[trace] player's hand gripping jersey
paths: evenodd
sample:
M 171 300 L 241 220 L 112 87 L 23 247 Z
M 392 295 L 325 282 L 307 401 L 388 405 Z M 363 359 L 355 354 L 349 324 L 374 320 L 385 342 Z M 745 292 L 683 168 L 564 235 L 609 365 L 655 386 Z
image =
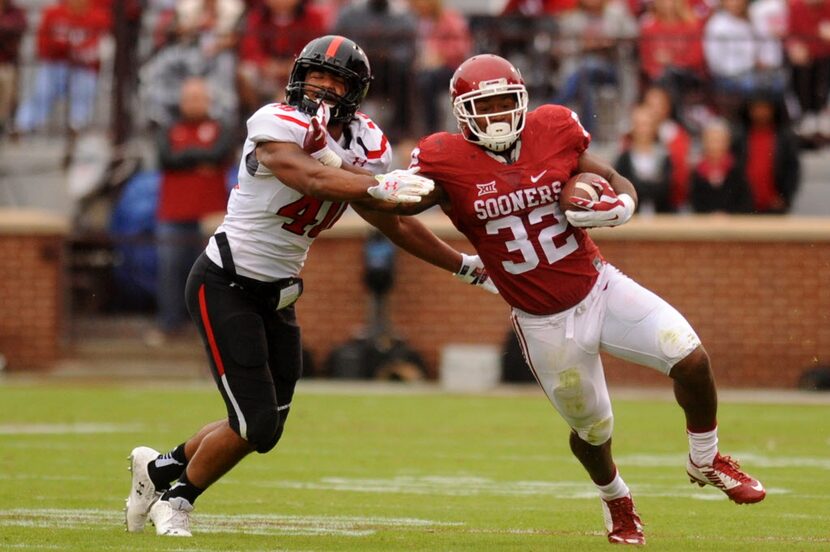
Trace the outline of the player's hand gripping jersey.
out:
M 256 161 L 255 146 L 261 142 L 293 142 L 302 148 L 311 117 L 286 104 L 270 104 L 259 109 L 247 122 L 248 135 L 244 144 L 238 176 L 238 185 L 231 191 L 225 219 L 216 232 L 225 232 L 231 248 L 237 272 L 242 276 L 267 281 L 298 276 L 304 264 L 310 245 L 320 232 L 333 226 L 347 208 L 347 203 L 325 201 L 304 195 L 279 181 L 267 168 Z M 376 174 L 386 172 L 393 156 L 384 133 L 365 115 L 359 112 L 344 134 L 349 140 L 342 146 L 329 137 L 327 146 L 346 163 L 362 167 Z M 215 239 L 211 238 L 206 251 L 211 260 L 221 266 L 221 258 Z
M 594 283 L 603 260 L 596 246 L 584 230 L 570 226 L 558 205 L 558 196 L 563 184 L 575 171 L 580 155 L 588 148 L 590 137 L 573 112 L 561 106 L 545 105 L 529 113 L 520 141 L 515 147 L 520 148 L 517 160 L 511 164 L 502 163 L 478 146 L 465 140 L 460 134 L 438 133 L 424 138 L 413 152 L 412 166 L 421 166 L 420 175 L 430 177 L 443 189 L 450 205 L 444 210 L 454 224 L 473 244 L 500 293 L 510 305 L 532 314 L 552 314 L 572 307 L 585 297 Z

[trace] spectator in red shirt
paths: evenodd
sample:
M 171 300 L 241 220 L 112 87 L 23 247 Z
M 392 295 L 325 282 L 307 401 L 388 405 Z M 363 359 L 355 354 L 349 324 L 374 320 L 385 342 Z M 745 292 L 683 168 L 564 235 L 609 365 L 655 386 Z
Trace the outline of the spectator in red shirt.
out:
M 326 13 L 306 0 L 262 0 L 261 5 L 253 7 L 247 16 L 240 45 L 239 88 L 240 98 L 246 113 L 250 113 L 264 104 L 281 100 L 295 58 L 309 41 L 327 32 Z
M 767 96 L 759 95 L 747 101 L 741 110 L 739 122 L 735 132 L 735 150 L 740 164 L 744 167 L 753 202 L 753 212 L 764 214 L 776 214 L 788 212 L 800 184 L 801 172 L 798 139 L 792 131 L 783 102 Z
M 723 119 L 712 119 L 704 127 L 701 140 L 702 156 L 694 169 L 692 179 L 691 202 L 695 212 L 702 213 L 749 213 L 752 207 L 752 200 L 741 162 L 732 152 L 732 135 L 728 122 Z
M 650 10 L 640 17 L 638 42 L 641 66 L 646 85 L 657 83 L 669 89 L 675 102 L 679 101 L 684 92 L 692 87 L 699 88 L 703 83 L 705 68 L 702 44 L 702 23 L 690 8 L 686 0 L 654 0 Z
M 444 129 L 439 117 L 441 113 L 438 106 L 439 98 L 443 101 L 446 93 L 446 84 L 451 78 L 455 70 L 471 54 L 472 40 L 466 19 L 457 11 L 444 7 L 442 0 L 409 0 L 410 6 L 417 19 L 417 28 L 415 69 L 420 101 L 424 109 L 424 134 L 430 134 Z
M 157 213 L 156 237 L 158 250 L 158 276 L 157 291 L 158 329 L 147 336 L 149 344 L 158 344 L 179 331 L 189 319 L 184 301 L 184 288 L 190 268 L 205 246 L 199 222 L 211 214 L 224 212 L 227 205 L 226 177 L 235 136 L 228 125 L 210 116 L 211 101 L 208 83 L 202 79 L 191 78 L 182 83 L 180 95 L 180 117 L 170 125 L 160 129 L 157 142 L 161 172 L 161 184 Z
M 54 105 L 60 100 L 68 99 L 68 127 L 73 133 L 86 127 L 92 122 L 100 64 L 99 50 L 102 37 L 108 33 L 110 28 L 110 14 L 90 0 L 62 0 L 44 9 L 37 35 L 37 53 L 39 65 L 32 90 L 27 91 L 17 113 L 16 124 L 18 132 L 27 133 L 44 126 L 50 116 Z
M 16 95 L 20 42 L 27 25 L 24 12 L 10 0 L 0 0 L 0 133 L 4 132 L 12 112 Z

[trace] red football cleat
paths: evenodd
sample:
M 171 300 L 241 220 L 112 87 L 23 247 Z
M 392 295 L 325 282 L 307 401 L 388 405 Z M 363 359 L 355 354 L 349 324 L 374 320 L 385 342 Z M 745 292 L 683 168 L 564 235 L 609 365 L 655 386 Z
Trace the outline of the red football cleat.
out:
M 642 530 L 643 524 L 636 511 L 632 498 L 630 495 L 610 501 L 601 500 L 609 542 L 615 544 L 645 545 L 645 537 Z
M 711 465 L 698 466 L 689 458 L 687 464 L 687 472 L 692 483 L 696 483 L 700 486 L 711 485 L 721 490 L 733 501 L 738 504 L 758 503 L 765 498 L 766 493 L 762 484 L 741 470 L 737 461 L 728 456 L 723 456 L 718 452 Z

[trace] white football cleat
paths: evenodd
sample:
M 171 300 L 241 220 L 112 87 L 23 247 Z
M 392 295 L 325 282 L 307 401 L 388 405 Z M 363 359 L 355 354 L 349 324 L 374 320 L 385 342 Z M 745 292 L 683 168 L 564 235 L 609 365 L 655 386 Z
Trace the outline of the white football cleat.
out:
M 161 454 L 157 451 L 149 447 L 141 446 L 133 449 L 128 459 L 130 464 L 128 469 L 132 472 L 132 479 L 130 492 L 126 500 L 125 519 L 127 531 L 132 532 L 141 532 L 144 528 L 149 510 L 161 495 L 156 489 L 148 473 L 147 465 Z
M 150 520 L 155 526 L 157 534 L 162 536 L 191 537 L 190 526 L 190 514 L 194 507 L 185 499 L 179 497 L 169 500 L 159 500 L 154 503 L 150 509 L 149 516 Z

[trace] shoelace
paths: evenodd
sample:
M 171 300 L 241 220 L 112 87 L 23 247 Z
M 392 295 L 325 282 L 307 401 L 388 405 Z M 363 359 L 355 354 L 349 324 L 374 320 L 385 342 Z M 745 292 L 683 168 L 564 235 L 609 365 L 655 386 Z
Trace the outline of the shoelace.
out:
M 713 468 L 726 474 L 730 477 L 742 483 L 748 483 L 752 480 L 749 476 L 740 470 L 739 462 L 729 456 L 718 456 L 713 463 Z
M 613 500 L 607 503 L 614 525 L 614 534 L 617 530 L 626 532 L 631 531 L 639 534 L 642 523 L 638 516 L 634 511 L 633 501 L 628 497 L 622 498 Z

